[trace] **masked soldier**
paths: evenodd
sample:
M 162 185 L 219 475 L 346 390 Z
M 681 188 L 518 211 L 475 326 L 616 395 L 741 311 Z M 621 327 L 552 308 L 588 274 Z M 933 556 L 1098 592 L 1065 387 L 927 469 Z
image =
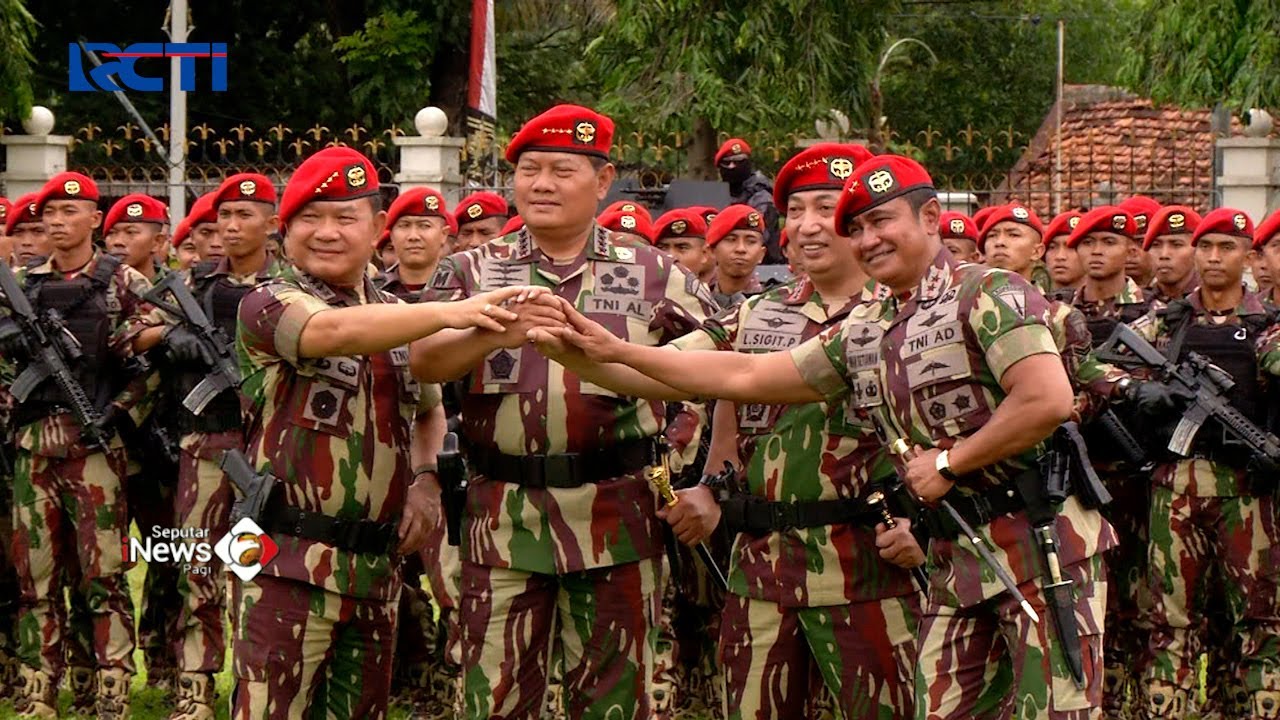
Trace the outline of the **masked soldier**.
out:
M 773 186 L 765 175 L 753 166 L 750 147 L 743 139 L 731 138 L 721 145 L 714 158 L 721 180 L 728 183 L 730 195 L 734 204 L 748 205 L 756 210 L 761 218 L 766 251 L 764 261 L 770 264 L 780 264 L 786 262 L 779 246 L 779 214 L 773 203 Z
M 580 350 L 559 356 L 593 382 L 619 383 L 632 368 L 684 392 L 745 402 L 810 402 L 852 391 L 851 402 L 886 433 L 917 442 L 902 470 L 913 494 L 930 505 L 946 498 L 948 504 L 923 516 L 932 531 L 929 551 L 932 583 L 920 630 L 915 685 L 916 718 L 1084 718 L 1094 714 L 1101 701 L 1100 664 L 1101 613 L 1106 591 L 1100 554 L 1114 543 L 1114 533 L 1098 513 L 1073 494 L 1058 504 L 1043 496 L 1035 452 L 1071 413 L 1072 390 L 1044 318 L 1048 305 L 1035 289 L 1019 277 L 976 264 L 957 264 L 936 236 L 939 208 L 928 173 L 906 157 L 878 156 L 859 164 L 845 185 L 836 212 L 837 224 L 852 240 L 857 258 L 873 279 L 890 287 L 894 296 L 872 320 L 857 315 L 784 354 L 685 353 L 623 345 L 602 328 L 570 313 L 570 328 L 534 333 L 552 351 L 555 336 Z M 983 544 L 958 539 L 958 517 L 975 530 Z M 1030 613 L 1050 613 L 1071 631 L 1056 632 Z M 1032 516 L 1049 516 L 1033 537 Z M 862 359 L 872 342 L 880 351 L 867 362 Z
M 148 281 L 134 270 L 94 248 L 91 235 L 101 222 L 96 185 L 87 176 L 71 172 L 56 175 L 41 189 L 35 208 L 49 230 L 52 254 L 47 262 L 24 269 L 18 280 L 47 328 L 59 320 L 79 344 L 79 357 L 71 360 L 69 383 L 46 377 L 15 410 L 18 448 L 14 485 L 15 560 L 20 579 L 20 623 L 33 631 L 21 634 L 21 685 L 14 707 L 21 716 L 55 717 L 57 683 L 63 668 L 63 629 L 62 568 L 74 563 L 79 586 L 73 590 L 85 596 L 91 609 L 98 686 L 96 702 L 97 717 L 127 718 L 135 641 L 133 612 L 121 542 L 128 529 L 124 481 L 127 460 L 114 424 L 127 413 L 117 403 L 133 337 L 142 327 L 136 322 Z M 19 358 L 19 372 L 37 361 L 35 338 L 23 338 L 4 354 Z M 77 397 L 67 390 L 74 382 L 83 392 Z M 61 339 L 61 329 L 49 334 Z
M 1184 206 L 1168 206 L 1160 209 L 1150 218 L 1144 237 L 1143 246 L 1152 258 L 1154 265 L 1154 279 L 1152 286 L 1153 301 L 1163 305 L 1182 298 L 1199 284 L 1199 278 L 1195 266 L 1195 251 L 1191 243 L 1191 237 L 1200 222 L 1200 215 L 1192 209 Z
M 1266 718 L 1280 711 L 1280 621 L 1276 616 L 1276 570 L 1275 457 L 1269 466 L 1215 418 L 1208 419 L 1188 441 L 1158 457 L 1150 513 L 1149 580 L 1154 599 L 1146 614 L 1150 631 L 1148 646 L 1153 656 L 1143 680 L 1143 717 L 1162 718 L 1186 717 L 1193 706 L 1201 645 L 1196 638 L 1201 611 L 1196 605 L 1208 577 L 1219 577 L 1232 621 L 1231 641 L 1241 645 L 1240 661 L 1229 673 L 1244 685 L 1241 707 L 1222 709 L 1231 717 Z M 1199 289 L 1132 324 L 1135 330 L 1157 346 L 1169 361 L 1181 364 L 1194 351 L 1229 375 L 1235 384 L 1225 393 L 1230 405 L 1248 420 L 1265 427 L 1269 417 L 1263 401 L 1280 371 L 1280 338 L 1273 316 L 1255 295 L 1242 288 L 1245 259 L 1253 239 L 1253 224 L 1244 212 L 1222 207 L 1204 216 L 1192 237 L 1201 281 Z M 1173 430 L 1191 398 L 1181 390 L 1154 381 L 1121 383 L 1120 392 L 1154 428 L 1160 441 L 1181 442 Z
M 529 717 L 542 705 L 552 634 L 559 636 L 565 657 L 564 686 L 569 717 L 648 717 L 653 633 L 664 543 L 652 488 L 641 473 L 653 463 L 653 437 L 662 430 L 666 411 L 661 401 L 628 398 L 580 381 L 526 347 L 526 331 L 536 323 L 562 324 L 563 313 L 548 307 L 527 316 L 506 334 L 445 332 L 415 351 L 415 364 L 437 381 L 468 377 L 462 404 L 463 430 L 477 477 L 469 488 L 462 552 L 462 645 L 465 685 L 465 717 Z M 527 122 L 508 147 L 507 159 L 515 165 L 515 198 L 526 227 L 478 249 L 448 258 L 437 272 L 429 298 L 460 299 L 486 289 L 527 282 L 549 287 L 560 300 L 579 307 L 644 344 L 659 344 L 690 331 L 702 321 L 711 306 L 699 281 L 650 248 L 617 247 L 594 221 L 595 210 L 616 174 L 608 159 L 614 123 L 588 108 L 562 104 Z

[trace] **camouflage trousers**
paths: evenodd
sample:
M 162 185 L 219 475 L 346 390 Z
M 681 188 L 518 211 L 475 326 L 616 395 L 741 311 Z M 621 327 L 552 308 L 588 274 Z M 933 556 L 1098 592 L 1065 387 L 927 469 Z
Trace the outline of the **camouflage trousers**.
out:
M 567 716 L 578 719 L 608 718 L 614 720 L 650 718 L 649 696 L 662 572 L 660 557 L 615 566 L 555 575 L 540 574 L 463 562 L 459 615 L 463 677 L 463 718 L 537 719 L 543 710 L 555 627 L 558 633 L 564 656 L 564 699 Z
M 92 620 L 95 665 L 101 669 L 116 668 L 134 672 L 135 633 L 133 607 L 125 573 L 122 539 L 127 530 L 126 501 L 122 486 L 126 463 L 123 451 L 114 450 L 71 459 L 42 457 L 20 449 L 17 456 L 14 485 L 14 558 L 20 585 L 19 656 L 25 665 L 47 672 L 56 680 L 62 673 L 66 614 L 63 597 L 63 567 L 74 565 L 78 576 L 78 591 L 83 594 Z
M 713 720 L 722 714 L 724 679 L 718 656 L 718 642 L 725 594 L 712 584 L 705 568 L 692 554 L 682 552 L 680 574 L 671 573 L 669 563 L 664 563 L 664 579 L 657 629 L 651 696 L 652 717 L 660 719 L 687 715 Z
M 1276 506 L 1273 497 L 1201 497 L 1186 495 L 1164 487 L 1155 487 L 1151 509 L 1150 580 L 1154 602 L 1149 614 L 1151 664 L 1144 677 L 1144 717 L 1182 717 L 1193 703 L 1198 682 L 1198 658 L 1208 642 L 1236 644 L 1239 661 L 1225 673 L 1250 696 L 1243 717 L 1280 718 L 1280 609 L 1277 605 L 1277 588 L 1280 577 L 1280 536 L 1277 532 Z M 1229 637 L 1205 638 L 1199 634 L 1204 608 L 1197 600 L 1220 595 L 1230 616 Z M 1202 585 L 1215 575 L 1219 580 L 1218 592 L 1211 594 Z
M 13 534 L 11 495 L 12 477 L 0 477 L 0 697 L 6 697 L 16 668 L 12 663 L 16 662 L 18 649 L 17 628 L 19 601 L 19 584 L 13 560 L 12 546 Z
M 221 561 L 215 555 L 205 564 L 192 557 L 190 572 L 182 572 L 176 579 L 176 587 L 181 600 L 172 646 L 181 672 L 217 672 L 223 667 L 226 643 L 225 626 L 226 599 L 228 576 Z M 185 448 L 181 453 L 173 516 L 175 524 L 181 528 L 204 529 L 209 532 L 205 538 L 184 538 L 186 544 L 215 543 L 230 530 L 230 514 L 233 495 L 230 482 L 220 468 L 220 450 L 195 455 Z
M 914 667 L 916 659 L 916 635 L 920 618 L 920 597 L 916 595 L 828 607 L 787 607 L 730 593 L 726 597 L 720 637 L 720 649 L 726 681 L 726 716 L 731 720 L 815 717 L 814 700 L 823 695 L 814 691 L 816 678 L 826 685 L 846 720 L 899 719 L 912 717 Z
M 390 601 L 353 598 L 293 580 L 261 575 L 248 582 L 232 580 L 234 612 L 233 671 L 235 678 L 231 716 L 239 720 L 284 720 L 294 718 L 383 718 L 387 715 L 398 597 Z
M 1151 601 L 1147 581 L 1148 520 L 1150 501 L 1150 476 L 1112 471 L 1104 476 L 1113 499 L 1104 512 L 1119 536 L 1119 543 L 1105 555 L 1109 583 L 1106 609 L 1104 651 L 1105 676 L 1103 708 L 1108 717 L 1124 717 L 1138 692 L 1143 671 L 1149 660 L 1146 646 L 1149 630 L 1145 625 Z
M 396 649 L 393 662 L 392 694 L 410 701 L 413 706 L 413 716 L 422 720 L 453 717 L 457 698 L 457 684 L 460 674 L 460 666 L 448 655 L 451 627 L 456 625 L 456 614 L 451 606 L 443 605 L 422 588 L 421 578 L 424 572 L 422 554 L 406 556 L 402 569 L 405 581 L 401 590 L 399 606 Z
M 182 599 L 177 590 L 181 575 L 178 565 L 172 562 L 147 563 L 143 587 L 141 608 L 138 614 L 138 643 L 142 648 L 148 675 L 152 679 L 173 673 L 178 666 L 172 640 L 177 633 Z M 130 476 L 126 485 L 126 492 L 129 516 L 136 525 L 140 538 L 152 537 L 153 528 L 168 528 L 173 526 L 174 477 L 164 477 L 164 473 L 171 471 L 176 475 L 176 468 L 166 463 L 143 466 L 143 472 Z
M 1046 720 L 1081 720 L 1101 717 L 1103 620 L 1108 590 L 1103 559 L 1098 555 L 1063 568 L 1063 576 L 1072 580 L 1076 598 L 1075 612 L 1086 679 L 1086 689 L 1077 689 L 1066 666 L 1039 581 L 1028 581 L 1018 587 L 1042 619 L 1034 624 L 1008 592 L 969 608 L 957 608 L 942 604 L 932 594 L 922 620 L 915 684 L 916 719 L 921 720 Z

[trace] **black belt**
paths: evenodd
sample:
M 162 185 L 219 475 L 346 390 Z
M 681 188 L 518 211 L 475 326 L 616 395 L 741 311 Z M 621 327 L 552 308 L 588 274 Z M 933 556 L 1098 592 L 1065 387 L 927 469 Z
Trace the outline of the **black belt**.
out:
M 589 452 L 548 455 L 510 455 L 477 450 L 471 454 L 476 473 L 490 480 L 515 484 L 534 489 L 555 488 L 564 489 L 575 488 L 626 475 L 642 469 L 653 462 L 654 450 L 651 438 L 624 442 Z
M 1027 505 L 1018 492 L 1016 482 L 1009 483 L 979 493 L 963 494 L 955 487 L 944 497 L 969 524 L 976 528 L 990 523 L 993 519 L 1002 515 L 1022 511 Z M 924 508 L 921 516 L 932 537 L 943 539 L 955 539 L 961 535 L 960 529 L 947 513 L 938 508 Z M 1038 472 L 1034 469 L 1025 472 Z
M 397 540 L 396 533 L 397 523 L 366 520 L 347 520 L 274 502 L 267 515 L 264 531 L 269 534 L 282 534 L 324 543 L 345 551 L 378 555 L 390 554 L 393 540 Z
M 817 527 L 839 524 L 853 524 L 874 528 L 879 516 L 868 508 L 862 499 L 850 499 L 786 502 L 772 502 L 744 493 L 736 493 L 721 503 L 722 520 L 731 532 L 756 535 L 793 529 Z

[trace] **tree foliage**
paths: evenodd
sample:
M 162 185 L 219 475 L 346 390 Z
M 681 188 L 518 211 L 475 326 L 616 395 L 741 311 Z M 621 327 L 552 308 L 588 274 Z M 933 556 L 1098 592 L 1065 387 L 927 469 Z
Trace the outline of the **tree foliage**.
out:
M 1132 87 L 1158 100 L 1188 105 L 1211 106 L 1220 103 L 1238 110 L 1254 107 L 1276 107 L 1280 102 L 1280 0 L 1162 0 L 1147 3 L 1137 19 L 1132 39 L 1125 53 L 1120 77 Z
M 423 70 L 423 58 L 434 58 L 436 51 L 434 27 L 414 11 L 385 10 L 367 21 L 362 29 L 339 39 L 332 45 L 347 68 L 352 83 L 351 100 L 354 106 L 365 109 L 370 117 L 385 118 L 412 117 L 430 92 L 430 78 Z
M 23 0 L 0 0 L 0 89 L 0 116 L 26 117 L 33 102 L 33 91 L 32 87 L 34 59 L 30 49 L 36 30 L 36 21 L 27 10 Z

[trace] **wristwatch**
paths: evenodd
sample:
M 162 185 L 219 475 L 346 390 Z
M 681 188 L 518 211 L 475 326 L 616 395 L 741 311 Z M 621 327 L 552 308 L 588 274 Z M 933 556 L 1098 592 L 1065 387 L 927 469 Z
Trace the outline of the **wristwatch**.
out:
M 935 468 L 939 475 L 948 481 L 955 482 L 959 480 L 960 476 L 951 469 L 949 459 L 949 450 L 944 450 L 936 457 Z
M 1118 399 L 1122 402 L 1128 402 L 1132 397 L 1134 382 L 1131 377 L 1124 377 L 1116 383 L 1115 389 Z

